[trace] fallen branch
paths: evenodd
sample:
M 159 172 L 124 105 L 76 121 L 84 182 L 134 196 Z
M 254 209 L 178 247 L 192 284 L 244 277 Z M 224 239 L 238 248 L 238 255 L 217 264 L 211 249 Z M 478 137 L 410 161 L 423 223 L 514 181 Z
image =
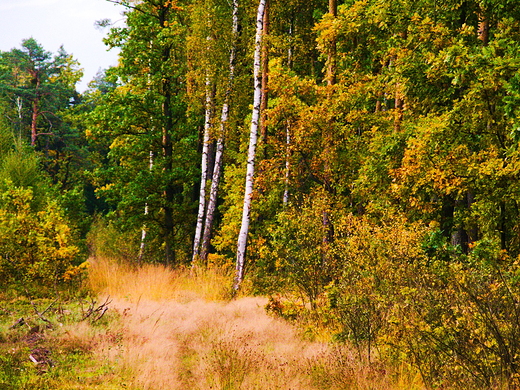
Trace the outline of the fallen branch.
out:
M 29 298 L 30 303 L 38 317 L 43 321 L 47 323 L 51 326 L 52 326 L 52 322 L 45 318 L 44 315 L 58 300 L 59 299 L 55 299 L 43 312 L 39 312 L 39 311 L 36 306 L 32 299 L 31 300 L 30 295 L 26 288 L 26 293 Z
M 91 322 L 95 322 L 101 319 L 109 308 L 108 306 L 112 301 L 110 300 L 110 296 L 108 296 L 105 301 L 105 302 L 96 307 L 97 302 L 93 299 L 89 307 L 81 320 L 82 321 L 87 320 L 85 319 L 91 318 Z
M 44 317 L 44 315 L 57 301 L 57 299 L 55 299 L 44 311 L 40 313 L 32 300 L 30 300 L 30 303 L 36 313 L 41 320 L 47 323 L 52 326 L 52 323 L 48 319 Z
M 8 328 L 10 329 L 14 329 L 18 327 L 23 326 L 25 323 L 25 319 L 22 317 L 18 319 L 13 325 Z

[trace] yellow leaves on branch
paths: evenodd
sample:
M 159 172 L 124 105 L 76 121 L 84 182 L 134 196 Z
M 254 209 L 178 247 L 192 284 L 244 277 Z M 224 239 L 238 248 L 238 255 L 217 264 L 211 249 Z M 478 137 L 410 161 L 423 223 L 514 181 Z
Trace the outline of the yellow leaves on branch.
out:
M 442 116 L 437 118 L 428 118 L 418 125 L 416 135 L 410 139 L 403 158 L 401 167 L 393 170 L 394 184 L 394 192 L 400 192 L 404 189 L 407 191 L 411 190 L 412 194 L 425 188 L 433 189 L 436 193 L 450 195 L 464 191 L 467 184 L 467 171 L 474 157 L 467 145 L 450 142 L 449 137 L 450 130 Z
M 78 247 L 74 245 L 72 232 L 67 222 L 64 218 L 62 210 L 55 201 L 46 200 L 45 210 L 36 212 L 31 209 L 33 198 L 32 190 L 28 189 L 12 187 L 4 192 L 1 196 L 3 203 L 0 207 L 0 252 L 4 255 L 0 262 L 0 275 L 6 280 L 14 278 L 19 282 L 36 282 L 45 285 L 52 285 L 56 280 L 60 280 L 79 252 Z

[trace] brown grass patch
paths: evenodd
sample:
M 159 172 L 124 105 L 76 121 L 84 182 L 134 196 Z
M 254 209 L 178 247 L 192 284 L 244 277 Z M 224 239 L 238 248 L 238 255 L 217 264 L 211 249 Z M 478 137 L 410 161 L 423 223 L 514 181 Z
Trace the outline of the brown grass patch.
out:
M 232 301 L 226 300 L 232 276 L 220 269 L 174 271 L 161 266 L 151 265 L 137 268 L 106 261 L 92 262 L 90 281 L 93 288 L 101 294 L 111 294 L 113 301 L 111 305 L 121 316 L 117 326 L 109 331 L 116 339 L 97 343 L 96 352 L 100 359 L 110 359 L 129 379 L 128 388 L 149 390 L 162 389 L 219 389 L 224 390 L 243 389 L 252 390 L 287 389 L 418 390 L 423 389 L 416 377 L 410 376 L 403 382 L 404 375 L 397 375 L 381 364 L 366 364 L 358 361 L 351 349 L 302 339 L 297 329 L 286 322 L 265 314 L 267 299 L 260 297 L 243 297 Z

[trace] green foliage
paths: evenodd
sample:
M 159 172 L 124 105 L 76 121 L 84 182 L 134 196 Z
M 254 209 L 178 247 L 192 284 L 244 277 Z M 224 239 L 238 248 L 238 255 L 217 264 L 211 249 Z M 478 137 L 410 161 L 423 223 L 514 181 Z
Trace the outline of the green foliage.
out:
M 34 198 L 31 190 L 18 187 L 8 183 L 8 188 L 0 193 L 0 251 L 1 255 L 0 266 L 3 288 L 13 283 L 22 291 L 26 289 L 38 292 L 38 289 L 51 288 L 62 282 L 66 271 L 73 263 L 78 253 L 78 249 L 74 244 L 73 236 L 69 225 L 64 217 L 63 212 L 55 201 L 47 200 L 43 206 L 44 211 L 34 211 L 31 207 Z
M 89 248 L 89 253 L 94 257 L 114 259 L 121 261 L 131 261 L 136 258 L 139 245 L 136 239 L 137 235 L 136 232 L 124 233 L 120 231 L 115 223 L 105 220 L 99 216 L 94 219 L 87 237 L 87 244 Z
M 112 214 L 121 230 L 130 234 L 136 233 L 145 226 L 148 232 L 146 245 L 150 252 L 148 259 L 157 259 L 160 251 L 165 254 L 164 261 L 174 263 L 185 259 L 190 243 L 193 205 L 191 195 L 196 169 L 194 161 L 196 135 L 186 121 L 186 92 L 185 88 L 187 67 L 184 43 L 186 32 L 185 9 L 166 3 L 160 6 L 151 1 L 145 1 L 127 12 L 126 28 L 113 28 L 106 40 L 109 45 L 121 47 L 120 66 L 108 70 L 100 89 L 91 91 L 87 103 L 95 108 L 86 115 L 85 121 L 87 137 L 108 155 L 108 159 L 101 158 L 91 176 L 98 197 L 104 198 L 114 210 Z M 145 204 L 149 212 L 145 214 Z
M 66 112 L 80 99 L 75 86 L 83 74 L 76 60 L 61 47 L 56 54 L 48 53 L 34 38 L 23 40 L 20 48 L 15 48 L 8 52 L 0 53 L 0 98 L 5 102 L 4 115 L 9 118 L 8 123 L 19 142 L 30 143 L 36 149 L 44 152 L 42 160 L 46 171 L 50 174 L 55 184 L 59 183 L 65 188 L 69 186 L 74 177 L 70 167 L 80 164 L 82 158 L 79 134 L 66 118 Z
M 394 216 L 395 221 L 381 226 L 359 218 L 347 217 L 338 227 L 338 247 L 345 258 L 343 272 L 339 282 L 326 290 L 331 312 L 335 314 L 343 329 L 337 336 L 342 340 L 352 340 L 357 347 L 361 358 L 374 355 L 390 360 L 410 362 L 418 368 L 425 382 L 433 388 L 447 385 L 451 388 L 493 388 L 505 383 L 514 388 L 517 384 L 518 371 L 516 360 L 520 327 L 516 309 L 517 282 L 516 261 L 505 256 L 496 243 L 483 240 L 476 243 L 470 256 L 460 254 L 457 249 L 439 245 L 439 235 L 416 224 L 410 225 Z
M 331 248 L 334 244 L 327 242 L 327 232 L 323 221 L 324 213 L 330 213 L 323 201 L 309 201 L 298 207 L 292 208 L 278 215 L 277 229 L 273 231 L 272 251 L 271 255 L 275 261 L 276 273 L 293 285 L 300 294 L 304 297 L 315 307 L 318 297 L 323 293 L 326 286 L 337 280 L 339 270 L 341 269 L 340 258 L 334 255 Z

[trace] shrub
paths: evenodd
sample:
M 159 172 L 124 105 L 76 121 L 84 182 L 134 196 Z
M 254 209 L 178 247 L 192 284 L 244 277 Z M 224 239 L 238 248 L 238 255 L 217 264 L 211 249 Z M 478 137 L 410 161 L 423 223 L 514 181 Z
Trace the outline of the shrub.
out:
M 375 223 L 363 217 L 346 216 L 336 227 L 337 233 L 335 250 L 345 258 L 342 276 L 337 284 L 328 288 L 329 304 L 343 328 L 339 338 L 353 341 L 361 357 L 365 358 L 375 351 L 381 356 L 398 363 L 407 362 L 418 368 L 424 381 L 432 388 L 475 389 L 518 388 L 520 369 L 520 310 L 518 306 L 520 286 L 517 259 L 512 259 L 499 249 L 499 244 L 483 240 L 473 244 L 473 249 L 468 256 L 446 243 L 439 245 L 431 236 L 439 237 L 436 231 L 428 231 L 425 227 L 394 218 L 392 223 Z
M 73 263 L 78 253 L 78 248 L 74 245 L 71 229 L 64 217 L 63 212 L 55 201 L 47 199 L 43 211 L 32 210 L 34 196 L 31 188 L 22 188 L 9 185 L 7 189 L 0 193 L 0 272 L 2 283 L 6 285 L 14 282 L 22 291 L 30 288 L 51 287 L 63 280 L 66 271 Z

